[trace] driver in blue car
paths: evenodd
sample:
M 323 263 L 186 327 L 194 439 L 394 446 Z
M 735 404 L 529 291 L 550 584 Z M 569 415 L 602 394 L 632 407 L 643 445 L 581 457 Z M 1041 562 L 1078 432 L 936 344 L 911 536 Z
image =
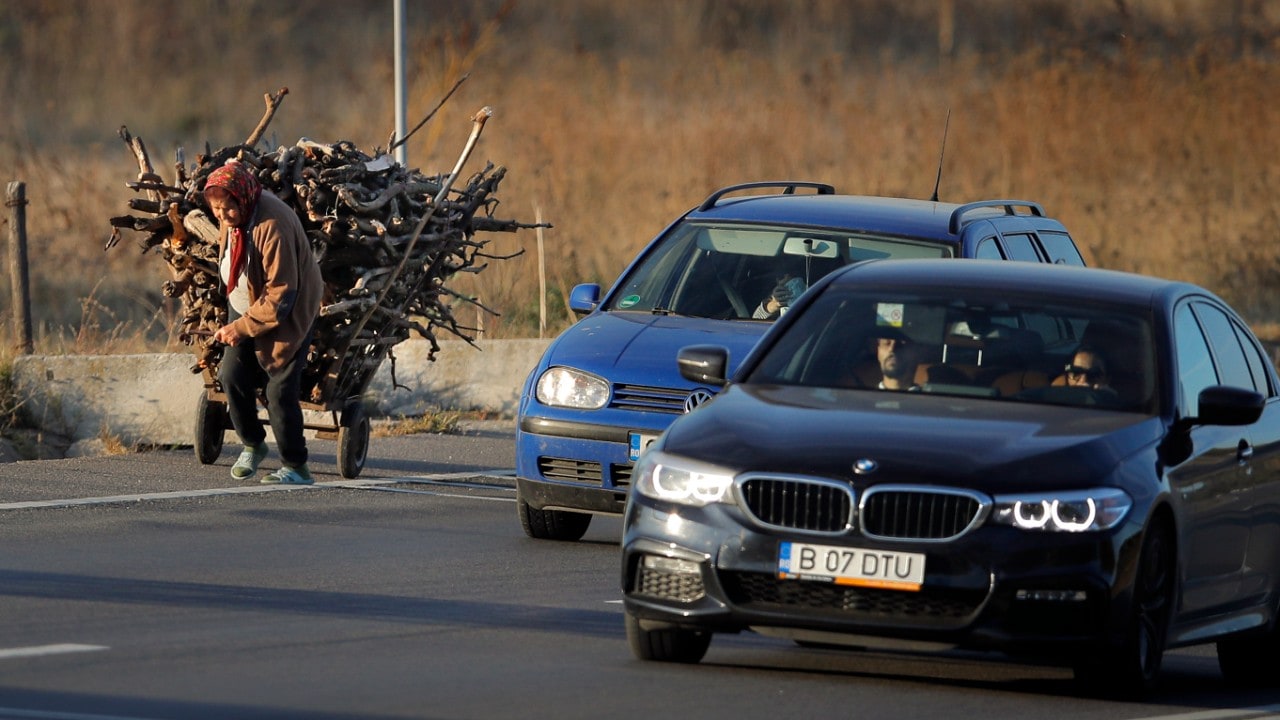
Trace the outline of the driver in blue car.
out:
M 761 302 L 752 315 L 752 319 L 775 319 L 785 312 L 790 306 L 807 288 L 804 279 L 790 273 L 782 274 L 768 296 Z

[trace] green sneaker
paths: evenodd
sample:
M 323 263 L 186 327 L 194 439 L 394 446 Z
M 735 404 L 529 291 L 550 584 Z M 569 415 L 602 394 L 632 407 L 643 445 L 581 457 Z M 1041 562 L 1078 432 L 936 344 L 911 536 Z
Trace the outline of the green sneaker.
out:
M 234 479 L 243 480 L 252 477 L 256 472 L 259 465 L 268 453 L 268 447 L 264 442 L 254 446 L 246 446 L 231 468 L 231 475 Z
M 260 484 L 309 485 L 313 484 L 314 480 L 305 463 L 297 468 L 284 466 L 262 478 Z

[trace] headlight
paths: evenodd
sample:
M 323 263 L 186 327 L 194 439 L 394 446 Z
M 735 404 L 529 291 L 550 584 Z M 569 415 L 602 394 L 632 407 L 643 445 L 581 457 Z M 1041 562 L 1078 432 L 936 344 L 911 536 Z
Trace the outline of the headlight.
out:
M 536 398 L 544 405 L 585 409 L 598 409 L 604 407 L 609 399 L 609 384 L 602 379 L 576 369 L 565 367 L 553 367 L 544 372 L 539 379 L 536 386 Z
M 733 473 L 723 468 L 670 455 L 657 450 L 650 450 L 641 456 L 633 473 L 633 485 L 635 490 L 646 497 L 692 506 L 704 506 L 714 502 L 734 503 L 730 490 L 733 482 Z
M 993 522 L 1031 531 L 1068 532 L 1083 532 L 1108 530 L 1120 524 L 1132 506 L 1132 499 L 1123 491 L 1113 488 L 1098 488 L 1089 490 L 1027 495 L 1001 495 L 994 498 L 995 505 L 991 517 Z

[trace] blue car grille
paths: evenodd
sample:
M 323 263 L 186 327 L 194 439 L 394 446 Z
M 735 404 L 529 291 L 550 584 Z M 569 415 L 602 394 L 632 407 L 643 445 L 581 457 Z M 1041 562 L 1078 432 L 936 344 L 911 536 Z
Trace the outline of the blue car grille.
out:
M 986 593 L 981 591 L 938 588 L 925 588 L 918 592 L 844 586 L 828 583 L 779 579 L 769 574 L 740 572 L 725 572 L 720 575 L 731 603 L 747 608 L 771 611 L 803 611 L 849 620 L 892 620 L 934 625 L 954 626 L 976 613 L 986 599 Z
M 851 489 L 834 484 L 807 480 L 770 477 L 750 477 L 741 482 L 741 493 L 747 508 L 756 519 L 767 525 L 813 532 L 842 533 L 850 526 L 852 519 L 853 497 Z
M 599 486 L 604 483 L 602 464 L 597 462 L 541 456 L 537 460 L 538 472 L 548 480 L 581 483 Z M 617 464 L 610 464 L 609 469 L 614 487 L 625 490 L 630 484 L 634 469 L 633 465 Z
M 685 401 L 690 391 L 686 389 L 668 388 L 651 386 L 618 384 L 614 386 L 610 407 L 634 411 L 676 414 L 683 414 Z
M 591 483 L 597 485 L 602 483 L 602 463 L 550 457 L 538 457 L 538 472 L 548 479 L 566 481 Z
M 632 477 L 634 472 L 634 465 L 626 465 L 612 464 L 610 468 L 614 485 L 618 487 L 626 487 L 630 486 Z

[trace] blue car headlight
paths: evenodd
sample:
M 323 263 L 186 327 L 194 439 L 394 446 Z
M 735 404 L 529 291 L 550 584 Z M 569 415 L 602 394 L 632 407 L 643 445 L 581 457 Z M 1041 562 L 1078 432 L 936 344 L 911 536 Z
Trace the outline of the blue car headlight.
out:
M 1105 531 L 1115 527 L 1123 520 L 1133 505 L 1133 501 L 1124 491 L 1114 488 L 1095 488 L 1090 490 L 1056 492 L 1021 495 L 999 495 L 995 497 L 991 521 L 1028 531 L 1075 532 Z
M 536 385 L 536 398 L 543 405 L 593 410 L 602 408 L 608 403 L 610 395 L 609 384 L 600 377 L 572 368 L 560 366 L 550 368 L 541 375 Z
M 640 458 L 633 472 L 632 482 L 635 491 L 647 497 L 678 504 L 701 507 L 715 502 L 731 504 L 735 502 L 731 491 L 734 475 L 732 471 L 711 464 L 698 462 L 670 455 L 657 450 L 648 450 Z

